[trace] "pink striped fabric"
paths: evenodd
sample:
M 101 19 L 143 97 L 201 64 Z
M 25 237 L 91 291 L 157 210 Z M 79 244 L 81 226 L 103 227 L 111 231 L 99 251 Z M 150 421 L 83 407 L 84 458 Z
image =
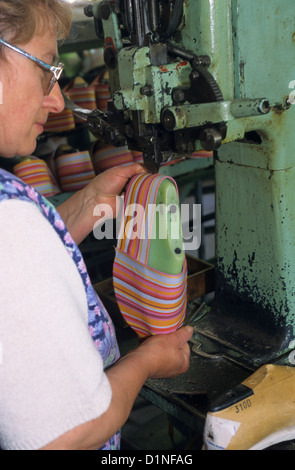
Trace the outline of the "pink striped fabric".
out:
M 133 159 L 134 161 L 139 163 L 143 163 L 143 153 L 138 151 L 132 151 Z
M 94 167 L 96 174 L 106 170 L 115 166 L 127 164 L 134 162 L 140 163 L 144 163 L 143 154 L 142 152 L 129 150 L 127 146 L 121 147 L 114 147 L 110 145 L 105 144 L 98 141 L 94 145 L 91 152 L 92 159 Z M 209 158 L 213 156 L 212 152 L 202 150 L 192 154 L 189 158 L 191 159 L 204 158 Z M 175 164 L 184 160 L 181 158 L 167 162 L 161 163 L 160 166 L 163 167 Z
M 91 159 L 88 151 L 83 152 L 79 152 L 64 154 L 57 156 L 55 162 L 56 172 L 61 189 L 66 192 L 69 191 L 76 191 L 85 187 L 95 176 L 95 174 Z
M 69 109 L 65 109 L 60 113 L 56 114 L 52 113 L 49 114 L 48 119 L 44 127 L 44 131 L 47 132 L 51 132 L 56 133 L 68 131 L 75 129 L 75 120 L 72 111 L 68 110 Z
M 32 156 L 26 158 L 22 161 L 13 167 L 14 174 L 27 184 L 33 187 L 41 194 L 46 197 L 50 197 L 60 193 L 60 189 L 55 179 L 46 163 L 42 160 L 36 157 Z
M 151 217 L 143 217 L 139 223 L 136 231 L 144 236 L 134 237 L 128 231 L 128 217 L 123 217 L 113 269 L 113 282 L 116 299 L 123 317 L 126 321 L 141 338 L 156 334 L 166 334 L 174 331 L 182 325 L 186 313 L 187 295 L 187 265 L 185 260 L 180 274 L 173 275 L 161 272 L 148 266 L 150 239 L 148 235 L 152 230 L 155 214 L 151 214 Z M 127 188 L 124 204 L 124 211 L 131 204 L 141 204 L 146 210 L 149 204 L 156 205 L 158 191 L 161 184 L 167 178 L 159 175 L 151 175 L 143 174 L 132 178 Z M 174 180 L 170 179 L 175 184 Z
M 85 82 L 81 77 L 77 77 L 74 81 L 65 88 L 66 93 L 72 101 L 80 107 L 87 109 L 92 110 L 96 109 L 96 101 L 95 90 L 94 85 L 90 84 L 90 85 Z M 79 118 L 80 117 L 75 116 L 76 123 L 84 123 L 83 119 Z
M 195 152 L 189 157 L 192 158 L 209 158 L 213 157 L 213 152 L 211 151 L 200 150 Z
M 94 81 L 93 83 L 95 91 L 96 100 L 97 108 L 103 112 L 107 111 L 108 106 L 108 102 L 111 98 L 110 88 L 109 83 L 109 75 L 107 71 L 105 71 L 97 77 Z
M 96 174 L 106 170 L 113 167 L 126 164 L 133 163 L 133 157 L 132 153 L 127 146 L 120 147 L 116 147 L 109 145 L 104 144 L 100 145 L 98 143 L 93 147 L 92 156 L 92 160 L 93 164 Z

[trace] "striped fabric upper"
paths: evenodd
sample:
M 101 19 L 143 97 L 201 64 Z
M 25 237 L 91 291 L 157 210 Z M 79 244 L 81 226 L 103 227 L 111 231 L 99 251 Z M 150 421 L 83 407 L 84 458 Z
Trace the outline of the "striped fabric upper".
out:
M 131 150 L 129 150 L 127 146 L 121 147 L 115 147 L 111 145 L 106 145 L 94 147 L 92 158 L 94 169 L 97 174 L 108 169 L 119 165 L 123 165 L 133 163 L 133 155 Z
M 61 192 L 59 187 L 46 163 L 42 160 L 37 158 L 38 157 L 31 156 L 14 166 L 13 169 L 14 174 L 22 180 L 27 184 L 35 188 L 41 194 L 46 197 L 50 197 L 55 195 Z
M 95 173 L 91 159 L 88 151 L 71 153 L 59 155 L 56 159 L 56 171 L 61 189 L 66 192 L 67 191 L 75 191 L 79 190 L 83 188 L 95 177 Z
M 124 215 L 121 226 L 113 269 L 113 279 L 115 294 L 121 313 L 125 320 L 136 332 L 140 338 L 156 334 L 163 334 L 172 332 L 179 328 L 183 322 L 186 310 L 187 298 L 187 265 L 185 259 L 181 273 L 173 275 L 158 271 L 148 265 L 151 232 L 153 228 L 155 211 L 146 211 L 150 204 L 156 206 L 158 191 L 161 184 L 167 177 L 159 175 L 152 175 L 142 174 L 132 178 L 127 188 L 124 204 Z M 128 217 L 127 208 L 134 204 L 139 204 L 145 209 L 145 213 L 148 217 L 137 218 L 136 232 L 140 236 L 132 237 L 132 226 Z
M 69 131 L 73 129 L 75 129 L 75 121 L 73 113 L 68 109 L 64 109 L 62 112 L 58 113 L 50 113 L 48 117 L 48 119 L 44 127 L 44 131 L 47 132 L 57 133 L 62 132 Z
M 96 98 L 94 85 L 86 83 L 81 77 L 76 77 L 73 83 L 68 85 L 65 90 L 66 93 L 72 101 L 80 107 L 92 110 L 96 109 L 97 104 L 96 103 Z M 83 119 L 82 119 L 75 115 L 74 116 L 76 123 L 84 123 Z

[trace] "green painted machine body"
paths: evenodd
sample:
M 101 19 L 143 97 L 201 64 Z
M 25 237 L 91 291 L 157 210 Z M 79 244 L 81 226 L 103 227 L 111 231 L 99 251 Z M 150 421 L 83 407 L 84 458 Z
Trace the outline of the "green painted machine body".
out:
M 245 118 L 245 134 L 241 140 L 223 145 L 219 150 L 216 160 L 216 226 L 217 280 L 216 303 L 226 313 L 224 318 L 236 328 L 235 336 L 250 355 L 255 340 L 264 347 L 259 361 L 263 362 L 278 357 L 288 350 L 294 337 L 295 319 L 295 201 L 294 197 L 295 179 L 295 144 L 293 128 L 295 120 L 295 109 L 293 105 L 286 106 L 295 74 L 295 52 L 294 3 L 288 0 L 272 1 L 233 0 L 229 5 L 228 11 L 231 18 L 231 46 L 225 46 L 225 50 L 232 50 L 230 69 L 234 79 L 226 78 L 222 89 L 224 96 L 230 98 L 234 92 L 234 99 L 251 99 L 264 95 L 271 105 L 270 114 L 256 118 Z M 218 68 L 218 60 L 215 74 L 220 85 L 227 72 Z M 227 79 L 230 87 L 225 84 Z M 219 330 L 225 328 L 220 325 Z
M 216 270 L 217 280 L 215 300 L 210 315 L 198 326 L 203 334 L 237 351 L 256 364 L 277 360 L 286 354 L 295 335 L 295 105 L 293 107 L 295 82 L 295 0 L 184 0 L 183 15 L 177 31 L 170 40 L 171 44 L 196 56 L 210 57 L 210 65 L 192 67 L 192 61 L 180 56 L 168 61 L 161 44 L 150 45 L 146 43 L 125 47 L 119 33 L 118 16 L 114 8 L 102 17 L 106 47 L 114 49 L 116 54 L 109 56 L 110 84 L 114 108 L 124 115 L 125 122 L 140 121 L 140 125 L 154 126 L 159 131 L 150 138 L 154 145 L 160 130 L 166 130 L 169 137 L 190 131 L 190 146 L 179 146 L 167 152 L 188 156 L 189 151 L 205 148 L 204 131 L 217 130 L 216 145 L 208 148 L 214 150 L 216 185 Z M 198 99 L 175 102 L 175 89 L 178 93 L 191 87 L 194 79 L 198 79 L 204 68 L 211 78 L 209 82 L 213 95 L 209 93 L 210 99 L 201 99 L 202 88 L 198 89 L 198 80 L 194 86 Z
M 211 71 L 220 87 L 225 101 L 253 100 L 264 96 L 270 104 L 270 112 L 262 116 L 248 116 L 228 122 L 228 132 L 223 144 L 216 154 L 215 164 L 216 184 L 216 232 L 217 282 L 213 324 L 204 326 L 210 336 L 219 338 L 243 351 L 244 355 L 254 355 L 257 364 L 277 359 L 288 351 L 295 334 L 295 185 L 295 107 L 291 104 L 295 73 L 295 47 L 294 2 L 290 0 L 239 0 L 188 2 L 185 33 L 183 39 L 187 47 L 195 41 L 199 54 L 209 54 L 212 62 Z

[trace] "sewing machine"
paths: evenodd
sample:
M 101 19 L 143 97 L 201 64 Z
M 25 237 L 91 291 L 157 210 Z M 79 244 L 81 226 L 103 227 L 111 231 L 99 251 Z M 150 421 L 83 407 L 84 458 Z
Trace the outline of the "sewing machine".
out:
M 203 149 L 214 152 L 216 188 L 216 285 L 214 301 L 209 313 L 196 317 L 194 338 L 196 354 L 193 359 L 195 382 L 192 392 L 196 398 L 204 389 L 219 391 L 216 381 L 223 380 L 223 391 L 241 382 L 265 364 L 287 366 L 294 365 L 293 351 L 295 343 L 295 242 L 295 216 L 294 191 L 295 169 L 293 153 L 295 145 L 294 123 L 295 53 L 294 0 L 127 0 L 104 0 L 87 6 L 84 13 L 94 18 L 97 36 L 105 41 L 104 60 L 109 72 L 112 99 L 107 113 L 93 112 L 88 115 L 88 127 L 94 135 L 101 136 L 114 145 L 128 144 L 129 148 L 143 152 L 145 164 L 151 172 L 158 172 L 161 163 L 188 157 L 197 150 Z M 188 405 L 187 417 L 206 415 L 209 405 L 199 404 Z M 231 371 L 219 374 L 225 364 L 232 367 Z M 239 401 L 239 395 L 228 406 Z

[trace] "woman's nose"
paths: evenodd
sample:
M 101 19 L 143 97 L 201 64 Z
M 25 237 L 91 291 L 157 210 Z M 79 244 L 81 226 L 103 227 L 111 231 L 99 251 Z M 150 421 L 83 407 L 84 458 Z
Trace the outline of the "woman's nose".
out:
M 60 87 L 58 83 L 56 83 L 51 92 L 49 95 L 44 97 L 43 104 L 43 108 L 45 108 L 51 113 L 59 113 L 63 111 L 65 106 L 64 99 L 62 95 Z

